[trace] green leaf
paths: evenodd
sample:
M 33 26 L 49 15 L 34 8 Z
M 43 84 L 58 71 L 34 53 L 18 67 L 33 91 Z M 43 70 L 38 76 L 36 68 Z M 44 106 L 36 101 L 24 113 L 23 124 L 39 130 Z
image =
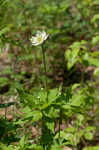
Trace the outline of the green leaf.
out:
M 95 36 L 97 37 L 93 37 L 92 42 L 93 45 L 95 45 L 99 43 L 99 36 Z
M 51 148 L 51 150 L 63 150 L 61 146 L 59 145 L 52 145 Z
M 94 15 L 94 16 L 91 21 L 94 23 L 95 22 L 97 21 L 95 20 L 99 20 L 99 14 L 98 14 Z
M 10 144 L 10 146 L 6 146 L 5 144 L 0 143 L 0 150 L 13 150 L 13 148 Z
M 56 87 L 55 89 L 51 89 L 49 92 L 48 97 L 48 101 L 51 102 L 55 101 L 58 96 L 59 91 L 58 90 Z
M 9 83 L 9 79 L 5 77 L 0 77 L 0 86 L 3 86 Z
M 99 76 L 99 68 L 96 68 L 94 71 L 94 76 Z
M 57 109 L 52 106 L 50 107 L 45 110 L 44 111 L 44 115 L 49 118 L 52 119 L 56 119 L 59 115 L 59 109 Z
M 72 91 L 79 87 L 81 85 L 78 83 L 74 84 L 72 86 Z
M 46 125 L 48 129 L 52 131 L 54 134 L 55 123 L 50 121 L 51 122 L 46 121 Z
M 26 120 L 31 119 L 32 119 L 33 123 L 34 122 L 38 121 L 42 119 L 42 115 L 41 111 L 37 110 L 31 110 L 28 106 L 26 107 L 21 111 L 25 113 L 23 115 L 24 119 L 28 119 Z
M 78 114 L 77 119 L 77 125 L 81 126 L 83 124 L 84 120 L 84 116 L 82 114 Z
M 72 52 L 69 48 L 67 51 L 66 49 L 65 56 L 65 57 L 67 61 L 67 66 L 69 70 L 72 68 L 74 64 L 78 61 L 78 57 L 79 49 L 73 49 L 73 50 Z
M 26 92 L 25 92 L 22 90 L 18 88 L 17 89 L 19 95 L 20 101 L 24 106 L 29 106 L 31 108 L 36 108 L 37 106 L 35 103 L 35 96 L 32 95 Z M 37 99 L 37 98 L 36 97 L 36 99 Z
M 93 65 L 97 67 L 99 67 L 99 59 L 98 58 L 94 58 L 90 57 L 89 60 L 88 60 L 91 65 Z
M 83 148 L 83 150 L 99 150 L 99 146 L 91 146 Z
M 23 149 L 25 145 L 25 136 L 23 136 L 20 141 L 20 147 Z
M 33 119 L 31 120 L 35 121 L 38 121 L 42 119 L 42 113 L 40 111 L 36 110 L 34 111 L 33 112 Z
M 29 145 L 29 149 L 34 150 L 44 150 L 42 146 L 35 144 L 34 144 L 30 146 Z
M 72 98 L 71 102 L 71 106 L 81 106 L 83 102 L 84 96 L 80 95 L 74 95 Z
M 86 50 L 86 45 L 85 47 L 86 41 L 82 40 L 81 42 L 74 42 L 70 47 L 70 49 L 67 49 L 65 53 L 65 58 L 67 62 L 67 67 L 69 71 L 73 66 L 79 59 L 78 55 L 79 57 L 79 52 L 81 48 L 84 50 Z
M 84 66 L 85 65 L 87 68 L 89 64 L 88 59 L 89 61 L 89 56 L 87 52 L 85 52 L 81 57 L 82 60 L 81 60 Z
M 89 132 L 88 132 L 84 134 L 85 139 L 90 140 L 94 139 L 93 138 L 93 133 Z
M 0 37 L 2 34 L 6 34 L 4 33 L 9 32 L 12 26 L 12 24 L 8 25 L 8 26 L 3 28 L 3 29 L 0 30 Z
M 91 126 L 89 126 L 85 128 L 84 131 L 84 135 L 85 139 L 90 140 L 92 140 L 94 135 L 95 127 Z

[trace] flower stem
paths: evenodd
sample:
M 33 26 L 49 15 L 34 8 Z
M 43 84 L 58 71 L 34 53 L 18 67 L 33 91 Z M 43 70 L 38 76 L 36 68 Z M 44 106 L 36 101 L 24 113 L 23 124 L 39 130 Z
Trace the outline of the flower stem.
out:
M 45 77 L 45 87 L 47 94 L 47 98 L 46 99 L 48 103 L 48 88 L 47 75 L 46 66 L 45 53 L 45 49 L 43 44 L 42 43 L 42 48 L 43 60 L 44 67 Z
M 59 122 L 59 140 L 61 137 L 60 132 L 61 134 L 61 129 L 62 117 L 62 112 L 60 107 L 60 111 Z

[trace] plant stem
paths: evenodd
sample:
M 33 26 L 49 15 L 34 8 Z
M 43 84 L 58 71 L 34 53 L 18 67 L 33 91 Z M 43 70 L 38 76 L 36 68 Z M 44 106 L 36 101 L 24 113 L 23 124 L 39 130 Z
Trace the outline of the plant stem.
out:
M 44 67 L 45 77 L 45 87 L 47 94 L 47 99 L 46 97 L 48 103 L 48 88 L 47 75 L 46 66 L 45 53 L 45 49 L 43 44 L 42 43 L 42 48 L 43 60 Z
M 62 118 L 61 114 L 61 110 L 60 108 L 60 112 L 59 121 L 59 140 L 61 136 L 60 134 L 61 130 L 61 124 L 62 120 L 61 116 Z
M 83 84 L 84 80 L 84 72 L 82 72 L 81 77 L 81 84 Z
M 5 119 L 7 119 L 7 108 L 5 108 Z

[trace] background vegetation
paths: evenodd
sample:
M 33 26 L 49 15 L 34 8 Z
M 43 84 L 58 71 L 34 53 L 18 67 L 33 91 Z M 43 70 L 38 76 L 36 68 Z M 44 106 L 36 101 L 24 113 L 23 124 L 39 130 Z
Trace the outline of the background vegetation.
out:
M 41 0 L 0 0 L 0 150 L 78 150 L 99 150 L 99 0 Z M 36 34 L 37 30 L 45 30 L 49 35 L 49 37 L 45 44 L 46 48 L 46 60 L 47 72 L 48 88 L 49 92 L 48 97 L 48 101 L 46 101 L 45 79 L 42 57 L 41 47 L 32 47 L 30 40 L 31 36 Z

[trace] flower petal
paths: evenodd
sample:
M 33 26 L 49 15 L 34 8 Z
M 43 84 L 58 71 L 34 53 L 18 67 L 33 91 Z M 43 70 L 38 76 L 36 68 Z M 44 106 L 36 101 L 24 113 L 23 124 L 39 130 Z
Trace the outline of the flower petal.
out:
M 32 45 L 36 46 L 40 44 L 38 43 L 32 43 Z
M 47 39 L 49 35 L 46 35 L 44 38 L 45 41 Z
M 49 37 L 48 36 L 45 31 L 42 32 L 43 40 L 45 40 Z
M 42 33 L 43 38 L 44 37 L 46 36 L 46 32 L 44 30 Z
M 36 42 L 37 40 L 37 38 L 36 37 L 32 37 L 30 40 L 32 41 L 30 42 Z
M 37 37 L 41 35 L 41 31 L 38 30 L 36 34 L 36 38 Z

